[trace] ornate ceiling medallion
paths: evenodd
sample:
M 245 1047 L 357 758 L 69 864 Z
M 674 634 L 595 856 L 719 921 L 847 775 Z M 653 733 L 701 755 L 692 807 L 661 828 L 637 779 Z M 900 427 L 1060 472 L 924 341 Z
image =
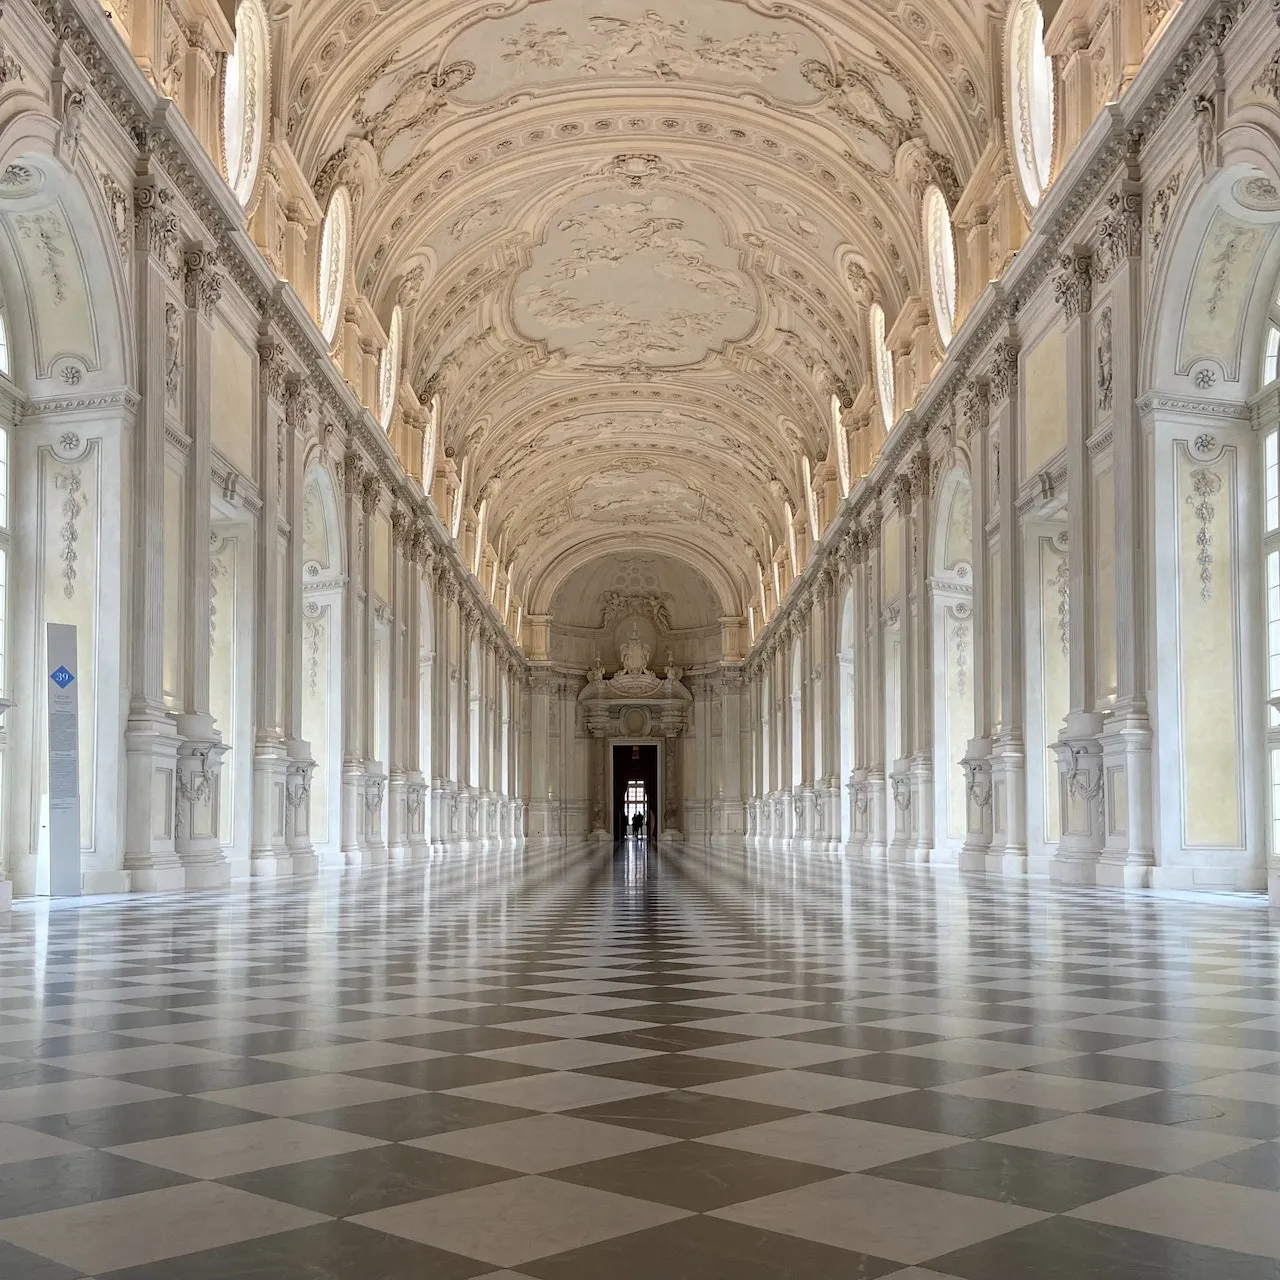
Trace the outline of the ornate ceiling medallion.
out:
M 791 103 L 814 103 L 816 95 L 799 70 L 802 59 L 824 57 L 823 41 L 794 19 L 766 17 L 733 0 L 669 0 L 660 8 L 651 0 L 541 0 L 504 15 L 486 18 L 462 33 L 450 44 L 447 59 L 474 62 L 478 70 L 459 99 L 476 104 L 511 98 L 513 83 L 523 92 L 591 81 L 597 82 L 634 81 L 662 84 L 699 82 L 729 88 L 748 88 Z
M 738 268 L 739 253 L 729 242 L 719 218 L 706 206 L 685 196 L 613 187 L 578 198 L 553 215 L 527 269 L 516 283 L 513 321 L 522 333 L 584 365 L 614 366 L 634 361 L 660 367 L 692 365 L 729 341 L 745 339 L 757 322 L 759 307 L 754 283 Z

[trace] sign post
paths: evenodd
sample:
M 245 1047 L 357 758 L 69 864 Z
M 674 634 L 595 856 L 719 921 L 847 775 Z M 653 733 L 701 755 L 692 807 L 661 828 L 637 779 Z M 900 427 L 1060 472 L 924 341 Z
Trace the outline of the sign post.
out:
M 73 625 L 49 623 L 47 627 L 48 683 L 48 766 L 49 796 L 48 809 L 49 891 L 52 896 L 75 896 L 81 893 L 80 843 L 79 753 L 77 628 Z

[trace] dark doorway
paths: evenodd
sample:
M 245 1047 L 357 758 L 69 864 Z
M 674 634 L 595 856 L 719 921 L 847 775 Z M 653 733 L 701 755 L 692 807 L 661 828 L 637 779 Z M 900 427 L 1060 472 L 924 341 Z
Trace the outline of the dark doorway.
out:
M 614 745 L 613 752 L 613 830 L 615 841 L 632 837 L 634 817 L 640 816 L 639 831 L 648 838 L 656 835 L 658 807 L 658 752 L 656 744 Z

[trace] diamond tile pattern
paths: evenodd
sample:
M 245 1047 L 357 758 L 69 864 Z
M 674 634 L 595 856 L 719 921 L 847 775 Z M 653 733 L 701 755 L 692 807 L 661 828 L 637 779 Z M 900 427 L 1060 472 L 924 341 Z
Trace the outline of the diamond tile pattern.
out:
M 1280 1272 L 1280 944 L 1261 899 L 1117 894 L 895 866 L 761 859 L 729 844 L 699 851 L 628 846 L 466 855 L 286 884 L 258 882 L 221 894 L 19 905 L 0 933 L 0 1275 L 9 1280 L 205 1280 L 242 1276 L 347 1280 L 623 1280 L 665 1274 L 676 1280 L 1080 1280 L 1274 1280 Z

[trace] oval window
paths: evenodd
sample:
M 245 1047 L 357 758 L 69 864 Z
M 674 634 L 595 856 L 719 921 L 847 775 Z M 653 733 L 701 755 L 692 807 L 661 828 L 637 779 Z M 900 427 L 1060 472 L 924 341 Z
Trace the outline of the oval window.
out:
M 225 64 L 223 95 L 223 140 L 228 184 L 242 205 L 247 205 L 252 196 L 260 165 L 264 141 L 268 92 L 269 30 L 266 15 L 259 0 L 242 0 L 236 14 L 234 47 Z
M 326 340 L 332 343 L 336 334 L 340 316 L 349 245 L 351 221 L 351 200 L 346 186 L 338 186 L 332 194 L 323 224 L 319 266 L 319 300 L 318 317 L 321 330 Z
M 1043 16 L 1038 0 L 1017 0 L 1011 13 L 1007 51 L 1011 143 L 1021 188 L 1027 203 L 1034 209 L 1045 193 L 1051 181 L 1055 107 L 1053 66 L 1043 42 Z
M 381 357 L 379 373 L 379 421 L 384 431 L 389 429 L 395 406 L 399 375 L 401 353 L 402 309 L 397 305 L 393 310 L 388 333 L 388 340 Z
M 944 349 L 950 342 L 954 332 L 956 301 L 956 256 L 951 218 L 944 195 L 936 185 L 932 185 L 926 190 L 923 202 L 923 227 L 933 312 L 942 345 Z
M 877 303 L 872 305 L 869 319 L 871 334 L 871 344 L 878 400 L 886 433 L 892 430 L 895 420 L 895 394 L 893 360 L 886 343 L 886 322 L 882 307 Z

